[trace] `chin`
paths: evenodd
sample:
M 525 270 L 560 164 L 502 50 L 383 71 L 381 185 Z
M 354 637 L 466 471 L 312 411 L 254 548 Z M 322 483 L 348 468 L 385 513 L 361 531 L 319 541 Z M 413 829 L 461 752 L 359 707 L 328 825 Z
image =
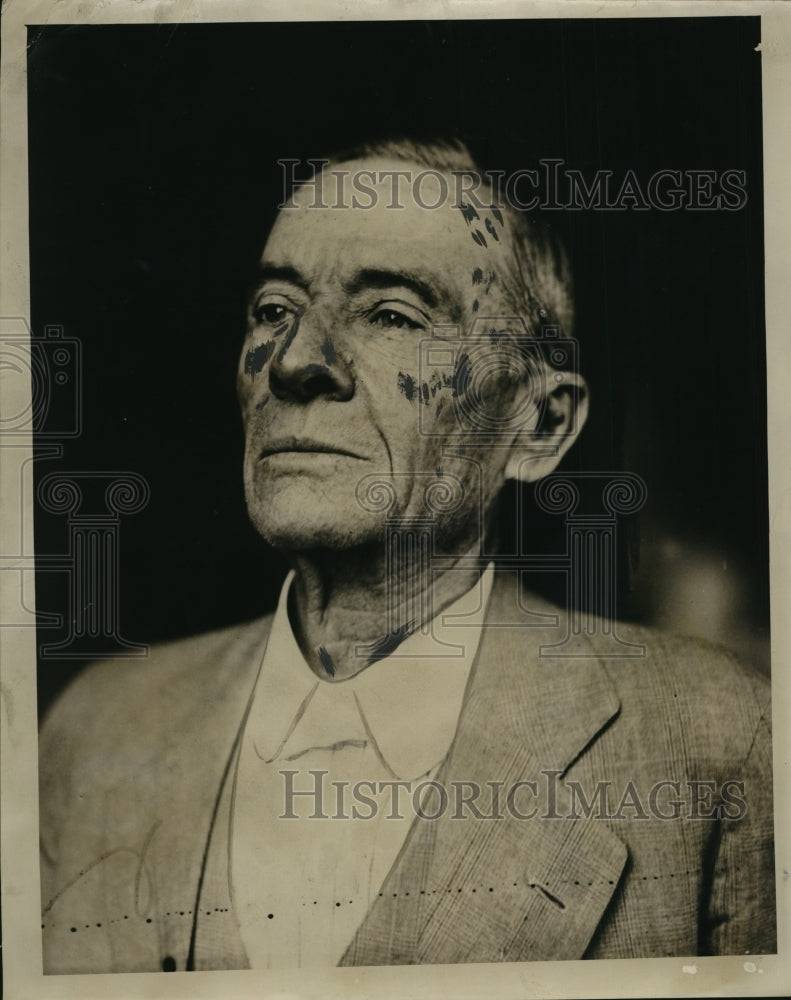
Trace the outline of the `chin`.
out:
M 253 525 L 265 541 L 276 550 L 293 553 L 317 550 L 343 551 L 378 542 L 384 546 L 383 523 L 377 523 L 378 519 L 360 510 L 355 503 L 352 511 L 347 504 L 335 505 L 322 497 L 322 504 L 302 498 L 294 498 L 287 504 L 284 498 L 248 501 L 248 510 Z

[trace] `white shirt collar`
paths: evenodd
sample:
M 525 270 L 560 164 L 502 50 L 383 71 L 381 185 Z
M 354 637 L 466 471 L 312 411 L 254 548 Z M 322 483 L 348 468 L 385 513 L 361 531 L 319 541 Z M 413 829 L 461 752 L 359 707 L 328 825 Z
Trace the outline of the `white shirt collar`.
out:
M 347 680 L 335 682 L 318 678 L 304 659 L 291 628 L 287 608 L 293 572 L 285 579 L 261 668 L 253 710 L 247 729 L 253 735 L 257 754 L 266 761 L 294 758 L 310 747 L 327 747 L 348 740 L 373 742 L 387 769 L 400 780 L 412 780 L 428 773 L 443 759 L 452 743 L 470 671 L 476 655 L 493 580 L 494 568 L 491 563 L 473 587 L 432 620 L 429 627 L 406 638 L 394 652 Z

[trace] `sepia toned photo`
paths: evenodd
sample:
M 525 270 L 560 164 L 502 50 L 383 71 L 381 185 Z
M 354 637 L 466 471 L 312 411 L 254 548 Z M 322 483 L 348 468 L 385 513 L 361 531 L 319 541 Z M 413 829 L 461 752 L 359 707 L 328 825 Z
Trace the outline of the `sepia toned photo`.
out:
M 331 978 L 407 971 L 426 996 L 471 995 L 491 977 L 492 995 L 547 995 L 508 976 L 569 965 L 586 979 L 602 960 L 667 960 L 667 994 L 726 987 L 749 994 L 778 953 L 778 896 L 787 877 L 774 819 L 783 807 L 773 762 L 772 689 L 786 691 L 777 654 L 777 586 L 770 572 L 771 459 L 768 426 L 767 284 L 763 17 L 734 9 L 728 16 L 553 17 L 211 20 L 147 23 L 27 22 L 25 48 L 29 312 L 2 310 L 3 367 L 30 398 L 2 419 L 5 490 L 14 479 L 19 511 L 4 513 L 5 633 L 24 637 L 37 731 L 38 860 L 34 879 L 41 982 L 126 994 L 127 972 L 166 996 L 173 973 L 246 973 L 254 991 L 341 996 L 345 982 L 379 996 L 379 980 Z M 744 981 L 701 979 L 731 958 Z M 235 978 L 217 981 L 217 996 L 247 995 Z M 626 996 L 636 966 L 613 967 Z

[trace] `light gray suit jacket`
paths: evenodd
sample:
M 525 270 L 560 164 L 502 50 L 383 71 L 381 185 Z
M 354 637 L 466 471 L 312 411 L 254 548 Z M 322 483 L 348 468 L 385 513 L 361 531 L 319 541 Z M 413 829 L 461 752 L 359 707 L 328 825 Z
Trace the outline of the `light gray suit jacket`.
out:
M 622 639 L 646 645 L 644 658 L 544 657 L 537 650 L 563 636 L 563 613 L 531 597 L 530 610 L 559 617 L 560 626 L 536 625 L 514 576 L 498 576 L 453 744 L 439 776 L 448 788 L 453 781 L 504 782 L 503 794 L 517 781 L 534 782 L 539 794 L 555 771 L 557 817 L 524 819 L 504 808 L 501 819 L 454 818 L 450 808 L 436 821 L 415 819 L 402 850 L 342 959 L 344 965 L 481 962 L 765 953 L 776 951 L 770 731 L 767 682 L 710 645 L 621 624 Z M 234 917 L 228 877 L 228 831 L 233 767 L 239 735 L 271 622 L 270 618 L 153 649 L 147 661 L 109 661 L 87 668 L 56 703 L 41 732 L 40 769 L 44 966 L 47 973 L 110 972 L 246 968 L 247 961 Z M 728 805 L 729 819 L 688 818 L 692 797 L 717 802 L 727 781 L 744 782 L 744 810 Z M 684 806 L 673 820 L 665 798 L 649 808 L 650 789 L 660 781 L 678 781 Z M 606 782 L 607 807 L 589 811 L 569 797 L 574 780 L 590 799 L 597 782 Z M 630 780 L 638 802 L 616 811 Z M 513 804 L 527 815 L 531 785 Z

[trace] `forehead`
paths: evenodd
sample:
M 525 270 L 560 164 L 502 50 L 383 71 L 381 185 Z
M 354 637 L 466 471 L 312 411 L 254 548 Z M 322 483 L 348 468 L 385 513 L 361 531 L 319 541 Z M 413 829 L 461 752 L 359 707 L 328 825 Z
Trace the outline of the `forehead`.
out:
M 447 278 L 468 284 L 476 269 L 497 269 L 504 260 L 504 235 L 498 240 L 488 235 L 485 247 L 472 235 L 485 224 L 470 220 L 455 203 L 453 179 L 418 164 L 375 157 L 326 168 L 318 179 L 319 187 L 305 186 L 294 192 L 293 202 L 299 207 L 280 210 L 263 255 L 268 261 L 283 262 L 309 270 L 335 270 L 363 266 L 428 266 L 442 269 Z M 408 177 L 394 178 L 394 171 L 408 172 Z M 314 207 L 322 203 L 328 207 Z

